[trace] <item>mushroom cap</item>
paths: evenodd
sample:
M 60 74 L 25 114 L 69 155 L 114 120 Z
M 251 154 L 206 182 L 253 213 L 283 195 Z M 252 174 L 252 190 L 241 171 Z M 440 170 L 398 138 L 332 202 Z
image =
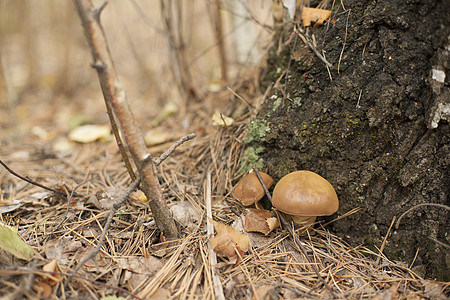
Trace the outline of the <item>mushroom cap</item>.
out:
M 255 173 L 253 172 L 245 175 L 241 178 L 234 188 L 233 192 L 233 196 L 241 202 L 244 206 L 248 206 L 252 204 L 257 202 L 264 196 L 265 192 Z M 260 176 L 268 189 L 273 183 L 273 179 L 267 174 L 263 172 L 259 172 Z
M 338 211 L 339 203 L 337 195 L 331 184 L 325 179 L 319 175 L 313 172 L 304 170 L 290 173 L 282 178 L 276 185 L 273 192 L 272 201 L 273 206 L 280 211 L 290 215 L 301 216 L 321 216 L 330 215 Z

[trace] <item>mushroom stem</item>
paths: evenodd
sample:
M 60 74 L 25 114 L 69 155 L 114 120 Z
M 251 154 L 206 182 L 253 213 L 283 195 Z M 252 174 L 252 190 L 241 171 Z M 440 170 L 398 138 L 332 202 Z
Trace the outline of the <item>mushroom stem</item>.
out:
M 316 216 L 298 216 L 292 215 L 290 216 L 292 219 L 293 223 L 299 226 L 300 227 L 307 227 L 309 228 L 315 222 L 316 218 Z

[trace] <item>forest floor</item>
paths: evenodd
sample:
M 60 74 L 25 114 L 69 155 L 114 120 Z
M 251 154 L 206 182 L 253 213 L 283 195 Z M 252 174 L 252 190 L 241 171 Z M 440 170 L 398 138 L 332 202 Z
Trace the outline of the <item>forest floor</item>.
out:
M 149 147 L 149 152 L 156 158 L 181 137 L 190 132 L 196 133 L 196 138 L 183 144 L 157 167 L 158 175 L 165 196 L 180 226 L 181 237 L 176 240 L 166 240 L 156 227 L 147 204 L 139 192 L 134 192 L 116 213 L 97 257 L 86 262 L 76 274 L 72 274 L 81 259 L 97 246 L 109 211 L 107 207 L 108 199 L 120 189 L 126 189 L 131 182 L 114 139 L 79 144 L 68 139 L 69 125 L 63 126 L 75 118 L 67 115 L 55 118 L 55 114 L 72 105 L 67 102 L 43 103 L 37 98 L 19 107 L 20 135 L 14 135 L 14 126 L 2 126 L 0 158 L 12 171 L 50 188 L 63 192 L 63 196 L 24 181 L 2 167 L 0 171 L 1 204 L 1 222 L 17 229 L 19 235 L 35 252 L 30 261 L 18 259 L 4 251 L 1 256 L 0 275 L 0 293 L 4 299 L 29 299 L 44 298 L 59 299 L 90 298 L 97 299 L 112 295 L 132 299 L 258 299 L 329 298 L 333 296 L 314 271 L 313 264 L 332 290 L 335 297 L 355 299 L 440 299 L 449 294 L 449 284 L 421 278 L 404 263 L 390 260 L 382 254 L 385 243 L 378 249 L 369 249 L 363 245 L 351 247 L 340 238 L 328 232 L 326 224 L 318 223 L 301 241 L 312 263 L 308 261 L 286 231 L 279 228 L 268 234 L 246 233 L 243 229 L 244 216 L 249 212 L 231 194 L 233 185 L 241 175 L 240 164 L 246 125 L 251 115 L 240 113 L 242 107 L 249 104 L 254 106 L 263 97 L 256 92 L 254 80 L 247 80 L 232 88 L 246 100 L 231 97 L 228 90 L 206 95 L 200 100 L 191 102 L 156 125 L 148 121 L 145 104 L 133 108 L 144 132 L 152 127 L 165 134 L 159 143 Z M 248 235 L 251 245 L 237 265 L 224 258 L 212 251 L 206 227 L 206 208 L 208 201 L 212 206 L 212 216 L 215 221 L 230 225 Z M 213 126 L 211 118 L 216 109 L 227 115 L 233 115 L 234 123 L 229 126 Z M 105 114 L 100 108 L 96 120 L 108 124 Z
M 180 229 L 180 239 L 168 240 L 157 228 L 147 203 L 138 190 L 132 193 L 114 215 L 110 228 L 104 232 L 112 199 L 130 185 L 131 181 L 114 138 L 100 127 L 90 130 L 103 132 L 98 140 L 80 143 L 69 133 L 85 124 L 110 126 L 94 70 L 87 68 L 90 62 L 87 47 L 71 3 L 47 1 L 47 10 L 40 11 L 43 2 L 20 2 L 31 6 L 27 9 L 2 6 L 3 12 L 29 12 L 25 17 L 12 17 L 8 28 L 11 32 L 1 47 L 3 75 L 10 74 L 12 90 L 23 87 L 17 100 L 6 92 L 0 95 L 0 159 L 4 165 L 0 167 L 0 299 L 108 299 L 201 299 L 328 299 L 332 298 L 365 299 L 443 299 L 450 295 L 450 284 L 423 278 L 413 265 L 391 260 L 382 253 L 389 244 L 388 234 L 378 249 L 370 249 L 364 245 L 351 246 L 327 230 L 327 224 L 319 221 L 307 234 L 300 237 L 309 261 L 285 229 L 278 228 L 268 234 L 245 232 L 245 217 L 250 213 L 232 195 L 233 186 L 243 174 L 241 163 L 247 124 L 258 110 L 265 96 L 259 85 L 259 74 L 243 76 L 229 90 L 221 87 L 218 92 L 196 92 L 196 99 L 176 99 L 176 86 L 163 62 L 170 63 L 164 35 L 157 36 L 164 47 L 157 48 L 158 41 L 136 12 L 126 14 L 122 6 L 126 1 L 111 2 L 105 15 L 111 20 L 104 23 L 120 78 L 129 98 L 131 108 L 143 132 L 160 139 L 147 148 L 155 159 L 184 135 L 194 132 L 197 137 L 184 143 L 157 167 L 157 174 L 165 196 Z M 206 224 L 212 221 L 223 223 L 248 236 L 250 244 L 239 263 L 234 263 L 213 251 Z M 215 40 L 203 34 L 208 23 L 197 22 L 202 29 L 194 30 L 199 36 L 191 42 L 198 48 L 189 60 L 195 80 L 201 67 L 210 81 L 213 67 L 205 68 L 199 57 L 215 62 L 217 58 L 207 58 L 213 48 L 201 42 Z M 235 121 L 227 126 L 213 125 L 212 117 L 217 110 Z M 98 244 L 103 232 L 106 237 L 94 259 L 90 259 L 74 274 L 78 265 Z M 5 231 L 9 237 L 18 235 L 27 246 L 8 248 Z M 46 71 L 35 78 L 34 86 L 23 83 L 36 66 Z M 25 260 L 18 258 L 28 246 L 34 251 L 32 257 Z M 338 222 L 350 214 L 358 212 L 356 208 L 342 214 L 331 222 Z M 203 12 L 191 16 L 207 19 L 208 15 Z M 211 204 L 212 220 L 207 218 L 207 208 Z M 26 23 L 25 29 L 18 26 L 29 18 L 35 21 Z M 139 33 L 150 34 L 146 39 L 138 40 Z M 155 65 L 162 68 L 154 73 L 149 72 Z M 156 5 L 151 1 L 142 1 L 142 5 Z M 148 8 L 145 12 L 157 14 L 157 10 Z M 67 5 L 64 11 L 55 5 Z M 318 278 L 317 270 L 327 285 Z

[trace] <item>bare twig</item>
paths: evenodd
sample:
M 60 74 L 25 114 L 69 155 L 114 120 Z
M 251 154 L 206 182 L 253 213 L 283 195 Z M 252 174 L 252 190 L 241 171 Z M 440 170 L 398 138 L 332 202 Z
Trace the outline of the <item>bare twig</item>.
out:
M 215 43 L 218 47 L 220 63 L 221 73 L 221 80 L 226 83 L 228 76 L 228 71 L 227 69 L 225 43 L 223 28 L 223 22 L 221 12 L 221 5 L 220 0 L 216 0 L 208 6 L 209 10 L 208 10 L 210 18 L 214 31 Z
M 428 237 L 430 240 L 436 243 L 441 246 L 446 248 L 446 249 L 450 250 L 450 245 L 444 243 L 432 237 Z
M 240 100 L 247 106 L 251 113 L 252 114 L 254 114 L 254 108 L 251 103 L 250 103 L 245 99 L 237 93 L 230 88 L 231 87 L 226 86 L 227 89 L 236 97 Z
M 46 186 L 39 183 L 38 183 L 27 176 L 23 176 L 17 173 L 11 169 L 1 160 L 0 159 L 0 163 L 8 172 L 22 180 L 27 182 L 33 185 L 37 186 L 46 190 L 54 192 L 56 194 L 64 196 L 67 196 L 67 194 L 63 192 Z M 78 194 L 73 194 L 72 196 L 82 197 L 82 195 Z
M 450 210 L 450 207 L 446 205 L 434 203 L 421 203 L 423 204 L 419 204 L 412 207 L 403 213 L 401 215 L 398 219 L 395 225 L 395 228 L 398 229 L 400 222 L 404 216 L 411 212 L 411 211 L 424 206 L 432 206 L 440 208 L 443 208 L 447 210 Z
M 167 237 L 175 239 L 178 235 L 178 230 L 162 193 L 161 186 L 155 173 L 153 160 L 146 147 L 144 139 L 142 134 L 128 104 L 124 90 L 119 81 L 115 70 L 114 63 L 110 54 L 106 38 L 99 19 L 99 14 L 101 10 L 94 9 L 91 0 L 74 0 L 75 5 L 87 38 L 93 58 L 94 66 L 97 71 L 100 83 L 107 107 L 110 106 L 120 125 L 126 143 L 129 149 L 141 179 L 141 188 L 149 201 L 149 205 L 156 223 L 159 229 L 164 232 Z
M 376 265 L 380 265 L 379 264 L 381 260 L 382 254 L 386 244 L 387 239 L 392 228 L 392 227 L 394 224 L 396 217 L 394 216 L 391 223 L 389 228 L 382 242 L 381 246 L 379 250 L 379 256 L 378 256 L 376 261 Z
M 327 67 L 331 68 L 332 66 L 332 64 L 327 61 L 320 53 L 314 45 L 310 40 L 308 36 L 306 36 L 303 34 L 303 30 L 298 26 L 297 25 L 294 29 L 296 33 L 300 36 L 304 43 L 308 45 L 311 50 L 315 53 L 318 58 L 324 62 Z
M 84 256 L 74 269 L 73 274 L 71 274 L 65 284 L 67 286 L 70 282 L 73 276 L 88 260 L 92 259 L 96 256 L 104 242 L 105 238 L 113 219 L 115 212 L 120 208 L 123 203 L 134 190 L 138 187 L 140 182 L 140 178 L 137 178 L 129 187 L 128 189 L 124 191 L 118 195 L 117 203 L 116 201 L 113 206 L 108 213 L 107 220 L 103 228 L 103 231 L 101 235 L 97 244 L 96 248 L 92 249 L 86 256 Z
M 333 297 L 333 298 L 337 298 L 334 292 L 324 279 L 320 274 L 317 268 L 313 263 L 309 257 L 309 256 L 306 250 L 303 246 L 301 242 L 296 235 L 289 224 L 284 217 L 279 211 L 275 210 L 284 228 L 286 228 L 296 244 L 300 249 L 316 274 L 318 278 L 324 285 L 329 291 Z M 258 169 L 254 166 L 253 169 L 258 178 L 258 179 L 263 187 L 267 197 L 272 204 L 272 197 L 260 175 Z
M 344 51 L 346 44 L 347 37 L 348 33 L 348 22 L 351 10 L 348 10 L 348 12 L 346 22 L 345 35 L 343 44 L 341 52 L 339 58 L 337 71 L 339 75 L 340 72 L 340 65 L 341 61 Z
M 191 133 L 187 135 L 182 137 L 173 145 L 162 154 L 161 153 L 160 157 L 154 160 L 154 163 L 157 167 L 163 161 L 178 147 L 185 142 L 186 142 L 196 137 L 196 135 L 195 133 Z
M 182 15 L 182 2 L 178 1 L 175 4 L 175 1 L 160 0 L 161 14 L 165 31 L 164 35 L 167 37 L 169 45 L 169 50 L 173 60 L 171 64 L 171 69 L 174 75 L 174 77 L 179 87 L 180 91 L 188 96 L 191 94 L 196 95 L 192 85 L 192 77 L 186 53 L 186 42 L 184 39 L 184 33 L 182 24 L 183 22 Z

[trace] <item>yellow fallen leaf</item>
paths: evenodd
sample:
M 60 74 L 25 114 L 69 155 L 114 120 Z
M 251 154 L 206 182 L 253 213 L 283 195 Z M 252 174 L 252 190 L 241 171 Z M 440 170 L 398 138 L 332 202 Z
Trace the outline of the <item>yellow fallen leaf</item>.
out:
M 34 254 L 34 252 L 21 238 L 17 233 L 16 229 L 0 222 L 0 248 L 9 253 L 20 259 L 26 260 L 30 260 Z
M 32 133 L 37 136 L 40 140 L 44 141 L 48 141 L 54 138 L 55 137 L 55 133 L 51 133 L 39 126 L 33 126 L 31 129 L 31 133 Z
M 148 147 L 164 143 L 169 141 L 172 135 L 168 132 L 161 129 L 151 129 L 145 133 L 144 138 L 145 142 Z
M 313 23 L 317 25 L 322 25 L 325 20 L 331 15 L 331 10 L 327 10 L 308 7 L 303 7 L 302 12 L 302 23 L 304 27 L 309 26 Z
M 213 249 L 217 253 L 227 257 L 229 259 L 230 263 L 237 264 L 241 261 L 244 252 L 248 251 L 249 239 L 247 235 L 236 231 L 230 226 L 218 222 L 212 221 L 217 232 L 215 236 L 210 238 L 210 242 Z
M 138 199 L 142 201 L 148 201 L 148 200 L 145 194 L 141 191 L 139 191 L 139 194 Z
M 217 111 L 213 114 L 212 118 L 212 122 L 214 126 L 230 126 L 234 123 L 234 119 L 233 119 L 230 117 L 224 115 L 218 111 Z
M 97 140 L 107 140 L 111 139 L 110 126 L 108 125 L 83 125 L 72 130 L 69 134 L 68 138 L 73 141 L 81 143 L 88 143 L 93 142 Z

